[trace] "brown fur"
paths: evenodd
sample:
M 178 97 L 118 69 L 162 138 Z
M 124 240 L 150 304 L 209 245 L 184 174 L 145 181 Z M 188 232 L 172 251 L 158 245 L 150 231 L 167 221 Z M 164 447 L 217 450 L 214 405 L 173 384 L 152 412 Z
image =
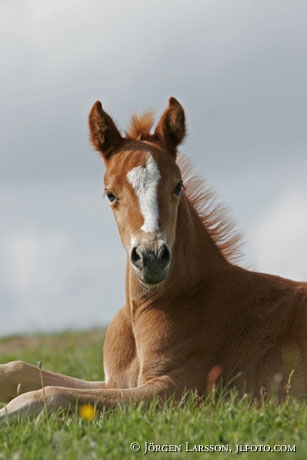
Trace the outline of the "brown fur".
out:
M 238 238 L 233 232 L 223 210 L 212 204 L 212 193 L 201 187 L 198 179 L 186 180 L 185 188 L 180 192 L 182 174 L 176 162 L 177 147 L 186 132 L 184 111 L 178 102 L 172 97 L 153 134 L 151 134 L 151 116 L 133 120 L 128 136 L 122 137 L 111 118 L 97 101 L 89 116 L 91 138 L 94 148 L 100 152 L 106 166 L 105 185 L 124 246 L 127 252 L 126 289 L 126 303 L 118 312 L 108 329 L 104 346 L 105 382 L 89 382 L 45 371 L 19 361 L 0 365 L 0 400 L 9 403 L 0 413 L 0 423 L 20 415 L 34 416 L 44 408 L 51 410 L 58 407 L 73 408 L 77 402 L 95 404 L 99 408 L 149 401 L 156 395 L 163 399 L 172 396 L 179 398 L 185 390 L 196 390 L 200 394 L 206 394 L 217 382 L 257 398 L 268 392 L 282 399 L 289 389 L 289 374 L 294 370 L 291 382 L 291 393 L 296 396 L 307 398 L 307 283 L 300 283 L 274 276 L 246 270 L 232 263 L 237 250 Z M 135 168 L 146 170 L 149 159 L 158 169 L 160 176 L 157 187 L 157 199 L 159 214 L 159 229 L 143 232 L 144 219 L 134 185 L 128 179 L 128 174 Z M 22 394 L 14 398 L 18 385 Z M 41 389 L 41 375 L 46 387 Z

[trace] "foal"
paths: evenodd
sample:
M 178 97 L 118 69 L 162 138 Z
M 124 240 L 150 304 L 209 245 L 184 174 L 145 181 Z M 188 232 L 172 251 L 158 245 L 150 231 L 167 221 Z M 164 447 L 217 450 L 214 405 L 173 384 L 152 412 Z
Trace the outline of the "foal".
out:
M 173 396 L 179 398 L 185 390 L 197 390 L 199 394 L 205 394 L 210 384 L 218 379 L 222 384 L 236 386 L 240 394 L 246 393 L 258 397 L 262 391 L 274 390 L 282 398 L 291 372 L 295 366 L 292 384 L 293 390 L 300 397 L 307 396 L 307 284 L 242 269 L 231 262 L 236 241 L 222 217 L 214 208 L 204 213 L 201 209 L 210 195 L 200 193 L 195 179 L 184 185 L 181 171 L 176 162 L 177 148 L 186 134 L 184 110 L 176 99 L 170 97 L 169 104 L 153 133 L 152 128 L 153 120 L 150 114 L 132 120 L 129 132 L 123 138 L 108 113 L 104 111 L 100 102 L 95 103 L 89 116 L 90 135 L 94 148 L 100 152 L 106 166 L 105 181 L 105 193 L 113 211 L 127 256 L 126 285 L 126 303 L 118 312 L 108 329 L 104 346 L 105 382 L 89 382 L 38 369 L 21 361 L 0 365 L 0 401 L 9 403 L 0 412 L 0 421 L 13 419 L 17 414 L 34 416 L 43 409 L 74 408 L 75 404 L 91 403 L 99 408 L 150 400 L 155 395 L 162 398 Z M 22 394 L 16 396 L 17 386 Z M 41 389 L 41 375 L 45 386 Z

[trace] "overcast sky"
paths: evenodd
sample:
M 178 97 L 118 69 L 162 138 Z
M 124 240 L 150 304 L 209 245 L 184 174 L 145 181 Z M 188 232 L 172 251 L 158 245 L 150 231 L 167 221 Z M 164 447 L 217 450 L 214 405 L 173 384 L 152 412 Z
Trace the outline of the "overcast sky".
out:
M 124 131 L 133 112 L 153 108 L 159 116 L 166 106 L 169 96 L 176 96 L 186 110 L 189 135 L 180 150 L 193 160 L 197 173 L 203 175 L 229 209 L 245 239 L 243 265 L 299 280 L 307 280 L 307 122 L 307 2 L 303 0 L 109 0 L 2 0 L 0 4 L 0 283 L 0 335 L 33 331 L 45 331 L 107 325 L 124 301 L 124 278 L 125 256 L 110 209 L 103 198 L 103 163 L 89 145 L 87 117 L 92 105 L 98 98 Z

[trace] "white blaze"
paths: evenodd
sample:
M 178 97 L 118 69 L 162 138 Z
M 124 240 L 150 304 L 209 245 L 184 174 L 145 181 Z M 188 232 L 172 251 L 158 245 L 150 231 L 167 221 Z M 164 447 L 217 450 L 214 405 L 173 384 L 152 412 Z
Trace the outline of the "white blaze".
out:
M 127 175 L 127 179 L 134 189 L 139 201 L 140 210 L 144 219 L 144 223 L 141 228 L 145 232 L 153 232 L 158 230 L 158 216 L 159 218 L 157 191 L 158 182 L 161 176 L 157 164 L 151 154 L 148 154 L 146 163 L 144 165 L 138 166 L 129 171 Z

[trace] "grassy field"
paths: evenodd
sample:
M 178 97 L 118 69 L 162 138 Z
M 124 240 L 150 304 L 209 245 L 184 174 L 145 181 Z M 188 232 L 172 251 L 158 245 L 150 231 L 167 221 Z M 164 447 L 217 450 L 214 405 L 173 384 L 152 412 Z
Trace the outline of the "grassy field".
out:
M 257 406 L 246 400 L 237 400 L 233 395 L 215 400 L 213 397 L 201 403 L 194 395 L 190 395 L 180 404 L 169 401 L 161 407 L 154 402 L 148 409 L 141 405 L 133 408 L 119 407 L 115 410 L 100 414 L 95 420 L 87 422 L 80 418 L 77 413 L 71 416 L 58 412 L 50 416 L 47 423 L 43 415 L 32 421 L 23 421 L 9 425 L 0 426 L 0 459 L 20 460 L 27 459 L 35 460 L 106 459 L 132 459 L 151 458 L 176 459 L 207 458 L 222 459 L 234 458 L 247 459 L 288 459 L 305 460 L 307 456 L 307 405 L 290 400 L 282 405 L 277 405 L 273 402 L 267 402 Z M 94 331 L 44 336 L 16 337 L 0 340 L 0 363 L 17 359 L 22 359 L 33 364 L 42 361 L 44 368 L 91 380 L 103 378 L 102 367 L 102 348 L 104 331 Z M 277 450 L 286 450 L 287 445 L 293 452 L 266 452 L 270 447 L 273 451 L 275 445 Z M 238 444 L 243 446 L 243 451 L 236 454 Z

